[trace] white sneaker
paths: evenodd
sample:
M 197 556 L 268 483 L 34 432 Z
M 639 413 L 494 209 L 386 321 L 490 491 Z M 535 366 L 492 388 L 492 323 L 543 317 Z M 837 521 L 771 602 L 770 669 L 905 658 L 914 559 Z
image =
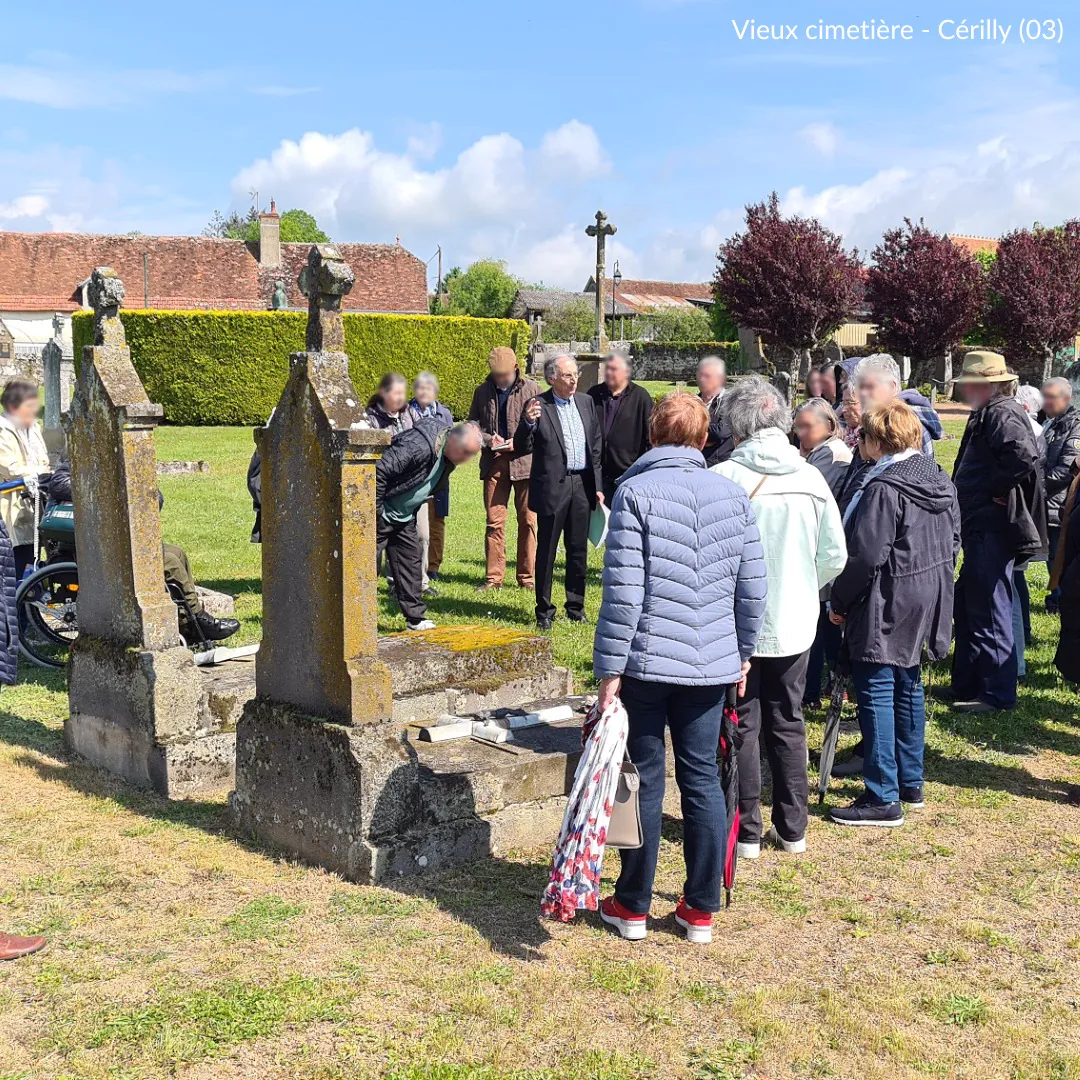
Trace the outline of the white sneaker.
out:
M 421 631 L 432 630 L 436 628 L 436 625 L 431 619 L 425 619 L 413 622 L 407 622 L 407 628 L 411 631 Z
M 761 849 L 760 843 L 751 843 L 737 842 L 737 855 L 739 859 L 744 859 L 755 860 L 760 857 Z
M 805 837 L 792 841 L 788 841 L 779 836 L 774 826 L 768 832 L 765 838 L 765 842 L 789 854 L 798 854 L 805 853 L 807 849 Z

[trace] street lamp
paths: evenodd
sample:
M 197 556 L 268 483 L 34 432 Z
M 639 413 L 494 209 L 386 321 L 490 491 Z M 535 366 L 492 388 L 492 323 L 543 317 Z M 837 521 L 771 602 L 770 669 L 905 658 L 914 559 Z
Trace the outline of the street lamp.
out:
M 614 335 L 615 327 L 616 301 L 616 291 L 621 283 L 622 277 L 619 267 L 619 262 L 617 258 L 614 263 L 612 282 L 613 280 L 612 299 L 612 332 Z

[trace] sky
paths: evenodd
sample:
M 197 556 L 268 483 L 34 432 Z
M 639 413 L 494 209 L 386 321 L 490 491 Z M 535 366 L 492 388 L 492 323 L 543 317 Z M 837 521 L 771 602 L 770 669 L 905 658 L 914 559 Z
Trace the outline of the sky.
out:
M 4 5 L 5 50 L 0 67 L 0 229 L 198 235 L 214 211 L 246 210 L 253 202 L 308 209 L 336 241 L 401 243 L 429 264 L 432 284 L 440 244 L 445 268 L 495 257 L 528 282 L 580 289 L 594 268 L 595 248 L 583 230 L 601 207 L 618 230 L 607 247 L 625 277 L 699 281 L 712 277 L 717 245 L 741 226 L 745 205 L 778 191 L 784 211 L 817 216 L 867 255 L 885 229 L 920 216 L 935 230 L 993 237 L 1010 228 L 1080 216 L 1080 16 L 1063 0 L 1036 9 L 989 0 L 973 11 L 944 4 L 878 3 L 872 13 L 894 40 L 809 41 L 810 26 L 863 23 L 867 4 L 706 0 L 550 0 L 543 4 L 356 1 L 312 7 L 275 0 L 149 4 L 114 0 L 105 7 Z M 1060 41 L 1032 40 L 1030 16 L 1053 21 Z M 972 29 L 990 31 L 989 40 L 962 40 Z M 772 26 L 781 41 L 751 33 Z

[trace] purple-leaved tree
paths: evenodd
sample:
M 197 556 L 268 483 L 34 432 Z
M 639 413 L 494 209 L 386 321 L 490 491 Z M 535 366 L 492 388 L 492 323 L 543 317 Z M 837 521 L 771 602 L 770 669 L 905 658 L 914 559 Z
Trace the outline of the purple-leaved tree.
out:
M 1073 342 L 1080 329 L 1080 220 L 1073 219 L 1056 228 L 1035 227 L 1013 231 L 1002 238 L 989 273 L 991 304 L 986 317 L 986 326 L 1003 340 L 1007 357 L 1022 373 L 1044 380 L 1052 376 L 1056 352 Z
M 905 217 L 904 226 L 886 231 L 880 244 L 873 250 L 866 280 L 866 295 L 880 341 L 888 350 L 912 357 L 912 380 L 917 384 L 935 378 L 944 383 L 950 381 L 952 351 L 975 325 L 986 303 L 986 274 L 977 259 L 947 237 L 933 233 L 921 220 L 916 224 Z
M 714 294 L 738 324 L 760 333 L 765 342 L 790 350 L 785 390 L 791 401 L 801 372 L 809 367 L 810 352 L 852 315 L 859 303 L 862 289 L 862 269 L 857 252 L 846 252 L 840 238 L 815 219 L 781 216 L 778 196 L 774 191 L 767 201 L 746 207 L 746 229 L 721 245 L 717 257 L 718 266 L 714 282 Z

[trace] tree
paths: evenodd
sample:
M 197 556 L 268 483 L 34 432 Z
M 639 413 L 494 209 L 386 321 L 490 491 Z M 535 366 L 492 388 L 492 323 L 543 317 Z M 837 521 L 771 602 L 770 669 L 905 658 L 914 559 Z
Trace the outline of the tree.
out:
M 259 238 L 259 213 L 253 206 L 244 216 L 234 211 L 228 217 L 224 217 L 216 210 L 207 226 L 203 231 L 203 236 L 215 238 L 242 240 L 246 242 L 257 242 Z M 315 218 L 305 210 L 292 209 L 280 214 L 280 242 L 313 243 L 328 243 L 331 239 L 319 226 Z
M 781 216 L 778 196 L 774 191 L 767 201 L 746 207 L 746 230 L 722 244 L 717 255 L 718 267 L 714 282 L 714 295 L 739 324 L 759 332 L 766 342 L 790 350 L 784 390 L 791 401 L 801 371 L 809 368 L 811 350 L 837 329 L 854 312 L 861 294 L 862 268 L 856 252 L 845 252 L 840 238 L 815 219 Z
M 978 260 L 946 236 L 932 233 L 921 220 L 916 224 L 905 217 L 904 226 L 887 231 L 872 254 L 872 264 L 866 274 L 866 295 L 881 342 L 889 349 L 912 357 L 912 381 L 917 384 L 936 378 L 945 383 L 951 378 L 951 352 L 975 326 L 986 302 L 986 275 Z
M 666 306 L 646 309 L 635 318 L 635 326 L 639 337 L 659 343 L 672 344 L 694 343 L 715 340 L 713 328 L 707 311 L 700 309 L 689 309 Z
M 1031 230 L 1017 229 L 1001 239 L 989 277 L 991 303 L 986 318 L 987 328 L 1002 339 L 1007 355 L 1014 364 L 1028 363 L 1043 380 L 1052 376 L 1056 353 L 1073 342 L 1080 328 L 1080 220 L 1071 220 L 1056 228 L 1044 228 L 1037 224 Z
M 712 330 L 712 340 L 720 342 L 733 342 L 739 340 L 739 327 L 725 306 L 717 299 L 709 309 L 708 315 Z
M 586 298 L 572 298 L 556 305 L 543 316 L 543 339 L 554 342 L 590 341 L 595 331 L 595 304 Z
M 491 260 L 480 260 L 470 265 L 467 270 L 454 277 L 447 275 L 450 314 L 487 318 L 503 318 L 507 316 L 517 292 L 522 285 L 521 281 L 509 273 L 504 262 Z

